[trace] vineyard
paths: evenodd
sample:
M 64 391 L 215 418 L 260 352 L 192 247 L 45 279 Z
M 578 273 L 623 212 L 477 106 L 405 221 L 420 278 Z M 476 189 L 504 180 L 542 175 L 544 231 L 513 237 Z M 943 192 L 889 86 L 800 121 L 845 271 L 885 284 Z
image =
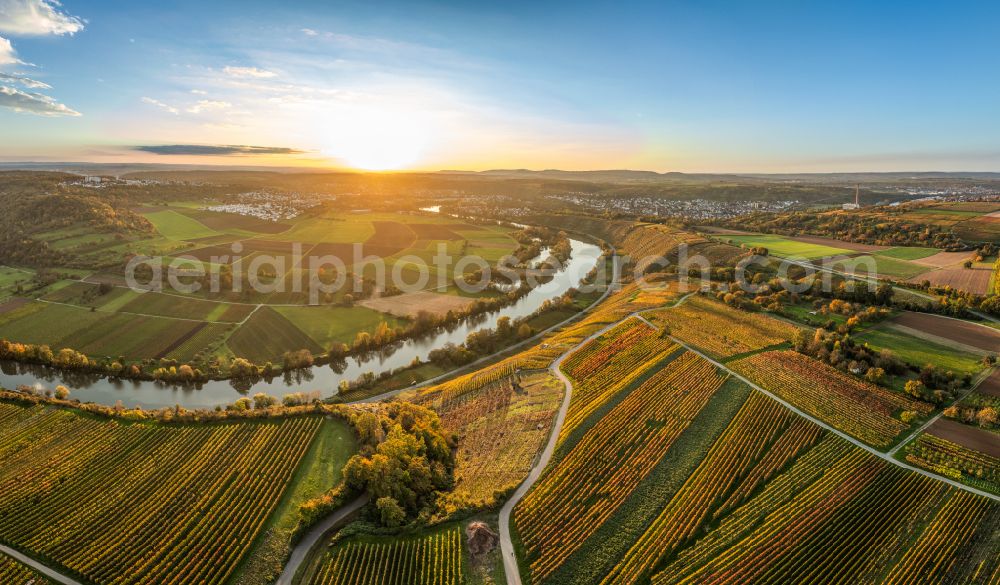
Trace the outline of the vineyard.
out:
M 639 319 L 629 319 L 584 346 L 569 357 L 562 365 L 562 369 L 573 381 L 574 389 L 569 409 L 560 437 L 560 442 L 589 416 L 619 393 L 644 376 L 655 365 L 677 350 L 678 346 L 668 339 L 661 338 L 660 333 Z
M 877 447 L 889 447 L 898 435 L 908 428 L 907 424 L 895 418 L 894 414 L 903 410 L 926 414 L 933 410 L 931 405 L 857 379 L 836 369 L 793 351 L 771 351 L 750 356 L 731 363 L 730 367 L 755 383 L 815 417 L 856 438 Z
M 373 542 L 351 542 L 339 544 L 327 553 L 312 580 L 310 585 L 459 585 L 464 583 L 462 541 L 461 531 L 459 526 L 418 538 L 395 539 Z
M 963 480 L 979 488 L 1000 493 L 1000 460 L 987 454 L 973 450 L 936 436 L 924 433 L 905 447 L 905 457 L 908 462 L 952 479 Z
M 651 320 L 668 328 L 673 336 L 717 358 L 725 358 L 757 350 L 791 340 L 796 330 L 794 326 L 760 313 L 752 313 L 735 309 L 699 296 L 693 296 L 680 306 L 648 314 Z
M 721 516 L 740 503 L 760 485 L 818 440 L 822 428 L 794 415 L 775 402 L 759 393 L 754 392 L 687 481 L 668 503 L 643 535 L 602 583 L 609 584 L 633 583 L 649 573 L 663 558 L 693 536 L 706 521 Z
M 556 569 L 615 511 L 652 469 L 725 379 L 711 364 L 691 353 L 687 353 L 673 361 L 634 390 L 590 429 L 583 437 L 545 476 L 515 510 L 515 521 L 530 562 L 533 582 L 539 582 Z M 585 367 L 589 359 L 585 357 L 575 362 L 574 367 Z
M 723 517 L 717 526 L 674 557 L 651 581 L 655 584 L 697 584 L 787 583 L 792 574 L 796 583 L 991 583 L 998 569 L 997 546 L 1000 505 L 950 488 L 935 480 L 908 471 L 878 459 L 830 434 L 767 485 L 753 498 Z M 919 535 L 916 547 L 910 545 L 914 534 Z
M 552 422 L 564 391 L 563 383 L 546 372 L 487 384 L 478 390 L 463 394 L 462 399 L 447 402 L 438 411 L 445 428 L 459 434 L 459 446 L 456 453 L 455 488 L 441 500 L 446 514 L 463 509 L 488 508 L 497 504 L 497 495 L 512 491 L 528 474 L 538 453 L 548 438 Z
M 63 409 L 0 404 L 0 518 L 0 541 L 27 551 L 93 583 L 224 583 L 242 560 L 285 491 L 291 477 L 321 424 L 319 417 L 299 417 L 268 421 L 184 426 L 140 424 L 82 416 Z
M 0 583 L 12 585 L 50 585 L 53 581 L 46 579 L 29 567 L 20 563 L 14 559 L 0 553 Z

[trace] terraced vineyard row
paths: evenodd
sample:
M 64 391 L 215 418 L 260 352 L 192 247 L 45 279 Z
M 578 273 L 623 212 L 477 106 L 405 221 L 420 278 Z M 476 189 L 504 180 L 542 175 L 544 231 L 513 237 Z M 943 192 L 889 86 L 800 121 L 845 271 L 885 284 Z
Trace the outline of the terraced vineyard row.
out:
M 321 423 L 318 417 L 289 418 L 274 421 L 185 426 L 135 424 L 85 417 L 60 409 L 0 404 L 0 460 L 0 540 L 25 549 L 94 583 L 122 585 L 134 583 L 223 583 L 246 553 L 276 505 Z
M 972 496 L 927 477 L 907 471 L 875 457 L 830 434 L 796 461 L 788 470 L 769 482 L 756 496 L 721 519 L 719 525 L 680 553 L 651 580 L 655 584 L 699 584 L 786 583 L 793 574 L 795 583 L 882 583 L 886 572 L 899 573 L 898 582 L 942 583 L 988 583 L 997 570 L 996 544 L 1000 509 L 994 502 Z M 914 530 L 922 530 L 916 547 L 909 546 Z M 939 579 L 926 579 L 928 569 L 939 572 Z M 937 546 L 947 538 L 950 546 Z M 940 578 L 942 570 L 948 572 L 947 579 Z
M 462 538 L 460 529 L 456 527 L 446 531 L 418 538 L 380 542 L 353 542 L 339 545 L 327 555 L 311 581 L 311 585 L 459 585 L 464 583 L 462 567 Z
M 906 410 L 927 414 L 934 408 L 929 404 L 914 400 L 872 384 L 864 382 L 794 351 L 772 351 L 746 357 L 729 364 L 731 368 L 765 389 L 772 392 L 813 416 L 858 439 L 877 447 L 888 447 L 898 435 L 907 429 L 908 425 L 893 417 L 896 412 Z
M 649 369 L 679 347 L 668 339 L 661 338 L 659 332 L 638 319 L 630 319 L 583 347 L 564 362 L 563 369 L 573 381 L 574 391 L 565 422 L 560 435 L 560 441 L 612 397 L 644 375 Z
M 742 311 L 700 296 L 693 296 L 680 306 L 647 314 L 650 319 L 669 328 L 671 335 L 717 358 L 724 358 L 757 350 L 791 340 L 796 330 L 794 326 L 763 314 Z
M 7 585 L 50 585 L 52 582 L 33 570 L 33 569 L 19 562 L 12 558 L 0 553 L 0 583 Z
M 691 353 L 686 353 L 673 361 L 634 390 L 595 425 L 543 478 L 515 510 L 515 522 L 531 563 L 532 582 L 539 582 L 557 568 L 617 509 L 638 483 L 642 481 L 726 379 L 711 364 Z
M 459 446 L 456 453 L 455 487 L 443 500 L 446 513 L 473 507 L 489 507 L 496 504 L 497 493 L 511 491 L 527 476 L 538 454 L 548 437 L 554 417 L 564 391 L 563 383 L 547 372 L 521 378 L 517 391 L 509 384 L 490 383 L 481 390 L 464 394 L 462 401 L 454 401 L 446 408 L 439 411 L 444 427 L 459 435 Z
M 760 393 L 753 393 L 681 489 L 673 496 L 643 535 L 602 583 L 609 584 L 635 583 L 648 574 L 662 559 L 695 535 L 706 521 L 724 514 L 741 502 L 760 485 L 816 442 L 822 432 L 822 428 L 796 416 Z
M 1000 491 L 1000 460 L 985 453 L 981 453 L 936 436 L 924 433 L 916 440 L 905 447 L 906 461 L 947 477 L 955 479 L 966 479 L 971 483 L 988 490 Z

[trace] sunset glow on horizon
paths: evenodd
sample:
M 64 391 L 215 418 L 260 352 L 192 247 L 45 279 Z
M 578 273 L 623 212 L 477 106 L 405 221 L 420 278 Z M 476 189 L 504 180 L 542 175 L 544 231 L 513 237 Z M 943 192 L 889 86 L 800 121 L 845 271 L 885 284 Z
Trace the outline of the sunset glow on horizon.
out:
M 989 70 L 1000 52 L 987 23 L 996 21 L 997 7 L 978 3 L 941 15 L 933 4 L 725 5 L 682 3 L 552 3 L 488 8 L 461 3 L 305 4 L 278 7 L 266 2 L 183 2 L 124 10 L 109 1 L 0 0 L 0 161 L 68 161 L 328 167 L 379 171 L 514 168 L 583 170 L 622 168 L 694 172 L 799 172 L 855 170 L 1000 170 L 1000 116 L 995 115 L 996 80 L 978 73 Z M 929 44 L 923 36 L 928 25 L 943 31 L 960 12 L 963 32 Z

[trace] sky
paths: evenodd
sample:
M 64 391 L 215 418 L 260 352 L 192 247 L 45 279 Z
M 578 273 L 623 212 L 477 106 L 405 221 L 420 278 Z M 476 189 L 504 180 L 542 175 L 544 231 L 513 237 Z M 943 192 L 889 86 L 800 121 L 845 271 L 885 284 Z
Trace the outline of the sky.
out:
M 477 2 L 260 2 L 255 0 L 178 2 L 0 0 L 0 161 L 138 162 L 302 166 L 388 170 L 491 169 L 495 168 L 630 169 L 707 172 L 1000 171 L 1000 37 L 995 30 L 1000 8 L 996 2 L 757 2 Z

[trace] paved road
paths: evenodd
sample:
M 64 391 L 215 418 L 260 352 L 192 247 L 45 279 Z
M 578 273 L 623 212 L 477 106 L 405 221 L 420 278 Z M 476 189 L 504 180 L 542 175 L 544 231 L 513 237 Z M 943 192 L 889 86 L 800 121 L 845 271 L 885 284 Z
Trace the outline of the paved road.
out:
M 280 576 L 275 585 L 291 585 L 296 575 L 312 548 L 318 544 L 323 537 L 338 524 L 355 512 L 361 509 L 369 500 L 369 496 L 364 494 L 334 512 L 311 529 L 299 542 L 293 550 Z
M 0 544 L 0 552 L 9 556 L 21 563 L 30 567 L 39 573 L 52 580 L 65 585 L 81 585 L 81 583 L 58 572 L 30 558 L 15 550 Z

